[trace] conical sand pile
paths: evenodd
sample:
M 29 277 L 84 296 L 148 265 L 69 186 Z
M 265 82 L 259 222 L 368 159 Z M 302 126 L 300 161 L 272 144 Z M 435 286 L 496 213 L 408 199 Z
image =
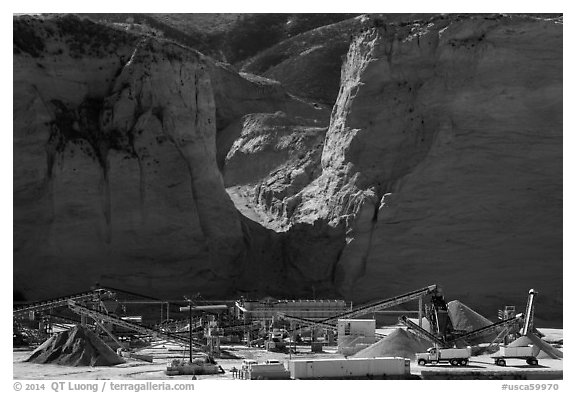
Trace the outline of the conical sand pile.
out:
M 386 337 L 357 353 L 352 357 L 361 358 L 366 358 L 388 356 L 394 356 L 414 359 L 417 352 L 424 352 L 434 344 L 417 336 L 413 333 L 404 329 L 398 328 Z
M 85 327 L 78 326 L 53 336 L 47 340 L 33 352 L 27 361 L 41 364 L 48 363 L 71 366 L 110 366 L 120 364 L 125 362 L 93 332 Z
M 457 300 L 455 300 L 448 303 L 448 312 L 454 329 L 469 332 L 494 324 L 494 323 L 473 310 L 464 304 Z M 498 331 L 468 340 L 466 342 L 472 345 L 483 343 L 489 343 L 497 337 L 499 330 Z
M 464 330 L 469 332 L 475 330 L 485 327 L 492 324 L 492 322 L 457 300 L 455 300 L 448 303 L 448 312 L 454 329 L 459 330 Z

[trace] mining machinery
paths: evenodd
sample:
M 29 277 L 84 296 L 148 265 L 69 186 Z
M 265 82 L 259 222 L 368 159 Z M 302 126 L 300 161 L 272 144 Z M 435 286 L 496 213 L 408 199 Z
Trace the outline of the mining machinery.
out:
M 323 320 L 312 320 L 304 318 L 292 316 L 285 313 L 278 313 L 279 316 L 297 324 L 313 328 L 321 328 L 333 330 L 337 329 L 336 322 L 340 319 L 348 319 L 369 314 L 415 300 L 419 300 L 419 320 L 422 321 L 422 301 L 425 296 L 436 293 L 438 289 L 438 285 L 434 284 L 423 288 L 393 297 L 361 305 L 343 313 L 337 314 Z M 295 328 L 288 331 L 293 334 L 299 328 Z M 383 335 L 375 334 L 377 339 L 385 337 Z

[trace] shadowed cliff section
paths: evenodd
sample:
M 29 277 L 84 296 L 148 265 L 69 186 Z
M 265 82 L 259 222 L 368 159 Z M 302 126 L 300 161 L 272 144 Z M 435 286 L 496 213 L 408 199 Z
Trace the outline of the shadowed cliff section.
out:
M 14 170 L 14 273 L 14 287 L 30 298 L 48 297 L 85 288 L 98 282 L 166 296 L 177 296 L 195 290 L 212 297 L 235 293 L 245 271 L 266 262 L 252 237 L 266 237 L 266 230 L 256 225 L 246 225 L 226 192 L 217 163 L 217 155 L 226 153 L 235 138 L 227 126 L 248 113 L 280 110 L 327 124 L 328 112 L 287 94 L 278 83 L 259 77 L 239 74 L 191 49 L 149 37 L 138 37 L 72 16 L 47 18 L 16 17 L 13 28 L 19 37 L 14 44 L 14 147 L 16 164 Z M 259 290 L 265 283 L 283 280 L 274 266 L 265 266 L 248 291 Z

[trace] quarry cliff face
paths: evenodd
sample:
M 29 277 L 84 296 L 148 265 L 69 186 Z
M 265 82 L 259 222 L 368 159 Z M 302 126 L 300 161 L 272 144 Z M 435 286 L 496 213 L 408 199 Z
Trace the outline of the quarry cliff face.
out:
M 217 159 L 236 138 L 228 124 L 248 113 L 282 110 L 327 119 L 327 111 L 289 97 L 278 83 L 258 77 L 244 77 L 193 50 L 148 38 L 137 37 L 69 16 L 50 20 L 23 18 L 14 22 L 18 35 L 29 40 L 15 43 L 14 66 L 14 152 L 18 164 L 14 167 L 15 289 L 32 298 L 49 296 L 56 291 L 77 291 L 97 283 L 122 286 L 155 294 L 200 292 L 219 296 L 237 288 L 236 281 L 253 261 L 257 264 L 263 262 L 247 256 L 249 231 L 225 190 Z
M 97 282 L 160 296 L 199 292 L 208 297 L 244 294 L 288 297 L 331 296 L 361 302 L 394 295 L 434 283 L 444 286 L 447 297 L 462 300 L 489 316 L 506 303 L 523 306 L 528 288 L 540 290 L 538 316 L 561 321 L 562 287 L 562 24 L 560 20 L 518 16 L 443 16 L 424 21 L 365 28 L 351 43 L 342 67 L 339 93 L 333 108 L 308 103 L 288 93 L 276 81 L 237 72 L 190 49 L 149 38 L 137 37 L 72 17 L 41 20 L 26 17 L 15 21 L 14 70 L 14 288 L 32 299 L 81 290 Z
M 279 222 L 284 227 L 318 225 L 342 229 L 336 236 L 346 239 L 330 269 L 333 284 L 344 297 L 362 301 L 387 296 L 436 282 L 446 287 L 452 297 L 483 305 L 485 310 L 496 310 L 503 299 L 521 305 L 530 286 L 542 288 L 540 315 L 559 319 L 562 294 L 562 25 L 559 21 L 527 17 L 467 17 L 437 17 L 428 22 L 368 29 L 353 41 L 342 69 L 340 90 L 322 148 L 319 166 L 309 184 L 287 198 L 275 190 L 295 172 L 287 165 L 258 184 L 259 204 L 268 210 L 268 220 Z
M 538 286 L 544 295 L 538 301 L 551 312 L 561 304 L 562 250 L 562 25 L 553 21 L 506 17 L 493 20 L 480 17 L 453 21 L 440 19 L 430 24 L 389 31 L 369 32 L 351 47 L 343 76 L 341 93 L 334 109 L 322 159 L 324 181 L 318 181 L 319 188 L 337 200 L 349 195 L 355 198 L 349 209 L 344 203 L 330 210 L 328 219 L 352 213 L 348 243 L 338 264 L 343 272 L 341 288 L 352 297 L 367 298 L 383 286 L 372 278 L 380 277 L 392 293 L 401 289 L 407 280 L 424 284 L 426 280 L 440 283 L 460 294 L 459 299 L 468 298 L 495 310 L 500 299 L 524 298 L 528 286 Z

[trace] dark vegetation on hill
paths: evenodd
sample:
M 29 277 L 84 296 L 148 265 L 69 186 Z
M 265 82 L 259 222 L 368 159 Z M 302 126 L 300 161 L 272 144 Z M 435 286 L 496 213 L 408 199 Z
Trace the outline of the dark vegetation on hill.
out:
M 229 63 L 236 64 L 243 61 L 272 46 L 289 38 L 316 28 L 338 22 L 355 16 L 355 14 L 257 14 L 241 18 L 239 22 L 233 26 L 231 30 L 218 38 Z
M 46 55 L 60 55 L 64 53 L 64 49 L 72 58 L 79 59 L 84 55 L 97 56 L 101 57 L 108 56 L 119 47 L 135 42 L 137 37 L 102 25 L 91 20 L 70 15 L 53 18 L 55 28 L 48 26 L 43 30 L 38 29 L 36 23 L 37 18 L 26 16 L 19 17 L 14 20 L 13 27 L 14 41 L 13 50 L 14 54 L 26 53 L 36 58 Z M 44 43 L 51 39 L 57 39 L 63 44 L 60 48 L 52 44 L 48 49 Z M 44 25 L 44 19 L 40 19 L 40 23 Z
M 78 14 L 100 22 L 108 23 L 135 24 L 146 25 L 160 32 L 164 37 L 175 41 L 198 50 L 218 60 L 236 64 L 245 60 L 261 51 L 289 38 L 313 29 L 354 17 L 359 14 L 292 14 L 288 13 L 280 14 L 148 14 L 136 13 L 124 14 L 102 13 Z
M 199 30 L 189 28 L 185 30 L 167 23 L 164 18 L 159 18 L 149 14 L 137 13 L 120 14 L 114 13 L 93 13 L 89 14 L 77 14 L 80 16 L 91 19 L 97 22 L 108 24 L 143 25 L 159 32 L 166 38 L 198 50 L 208 52 L 210 47 L 207 35 Z

